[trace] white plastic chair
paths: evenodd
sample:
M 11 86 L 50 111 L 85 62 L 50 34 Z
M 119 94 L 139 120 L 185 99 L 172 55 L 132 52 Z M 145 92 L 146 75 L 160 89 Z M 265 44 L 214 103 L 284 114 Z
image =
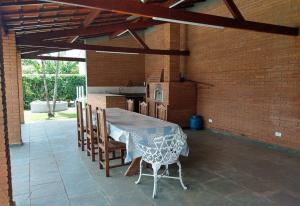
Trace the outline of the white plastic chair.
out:
M 157 183 L 158 179 L 163 178 L 168 178 L 180 180 L 181 185 L 185 191 L 188 188 L 184 184 L 182 178 L 182 173 L 181 164 L 179 160 L 179 156 L 182 149 L 184 145 L 184 141 L 180 135 L 165 135 L 167 136 L 154 137 L 152 145 L 148 146 L 143 145 L 138 143 L 137 145 L 139 149 L 142 154 L 142 157 L 140 163 L 140 170 L 139 177 L 135 184 L 139 183 L 142 175 L 147 176 L 154 176 L 154 184 L 153 193 L 152 197 L 155 198 L 156 194 L 157 187 Z M 179 177 L 169 176 L 168 165 L 175 163 L 179 166 Z M 143 165 L 143 161 L 151 164 L 153 169 L 153 174 L 148 174 L 142 173 Z M 166 169 L 161 174 L 157 174 L 162 165 L 166 166 Z

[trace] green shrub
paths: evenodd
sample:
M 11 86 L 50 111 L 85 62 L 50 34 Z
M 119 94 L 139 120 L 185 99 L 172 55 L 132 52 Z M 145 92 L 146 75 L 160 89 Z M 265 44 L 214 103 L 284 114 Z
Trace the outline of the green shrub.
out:
M 23 84 L 24 106 L 25 109 L 30 109 L 30 104 L 32 101 L 39 100 L 44 101 L 46 100 L 45 95 L 44 84 L 43 80 L 42 75 L 31 75 L 27 74 L 23 76 Z M 71 74 L 60 74 L 58 82 L 58 90 L 57 101 L 70 101 L 75 100 L 76 96 L 76 86 L 86 86 L 85 79 L 85 75 Z M 51 75 L 47 74 L 47 80 L 49 95 L 50 100 L 52 100 L 54 87 L 55 75 Z

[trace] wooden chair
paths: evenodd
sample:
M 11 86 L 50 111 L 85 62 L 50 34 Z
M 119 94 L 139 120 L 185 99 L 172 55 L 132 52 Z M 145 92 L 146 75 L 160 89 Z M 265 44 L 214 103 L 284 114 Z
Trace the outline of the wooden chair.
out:
M 162 104 L 158 104 L 160 105 L 156 105 L 156 118 L 166 121 L 167 121 L 167 107 Z
M 109 177 L 109 169 L 125 165 L 124 162 L 124 156 L 126 149 L 126 145 L 123 143 L 109 139 L 107 132 L 106 119 L 106 113 L 104 109 L 98 109 L 97 107 L 97 126 L 98 140 L 98 144 L 99 152 L 98 150 L 99 158 L 99 166 L 100 170 L 104 168 L 106 173 L 106 177 Z M 121 164 L 115 165 L 110 165 L 109 161 L 114 159 L 121 159 Z M 120 153 L 120 156 L 117 157 L 114 155 L 110 159 L 110 154 L 113 154 L 117 151 L 121 152 Z M 103 151 L 104 153 L 104 160 L 103 157 Z
M 97 140 L 97 136 L 96 129 L 93 124 L 92 109 L 91 105 L 87 104 L 86 105 L 86 136 L 87 154 L 88 156 L 92 156 L 92 161 L 95 161 L 96 149 L 98 149 L 97 144 L 98 144 Z
M 143 101 L 144 102 L 140 102 L 139 105 L 139 113 L 144 115 L 148 115 L 149 113 L 148 107 L 148 103 L 147 103 Z
M 133 112 L 134 110 L 134 101 L 132 99 L 128 99 L 127 102 L 127 110 Z
M 76 101 L 77 118 L 77 126 L 78 142 L 78 147 L 81 147 L 81 150 L 84 151 L 85 140 L 84 136 L 85 130 L 86 132 L 84 125 L 83 115 L 82 102 L 80 101 Z

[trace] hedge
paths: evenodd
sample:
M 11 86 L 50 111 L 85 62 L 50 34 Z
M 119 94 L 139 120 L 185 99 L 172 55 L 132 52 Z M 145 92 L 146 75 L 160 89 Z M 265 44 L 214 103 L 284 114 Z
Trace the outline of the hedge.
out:
M 30 102 L 37 100 L 45 101 L 44 83 L 43 80 L 42 75 L 29 75 L 31 74 L 24 75 L 24 73 L 22 77 L 23 81 L 23 85 L 24 107 L 26 109 L 30 109 Z M 58 82 L 58 92 L 57 101 L 71 101 L 76 99 L 76 86 L 86 86 L 86 80 L 84 75 L 72 74 L 60 74 Z M 47 81 L 50 101 L 53 97 L 53 92 L 55 79 L 55 75 L 51 75 L 47 74 Z

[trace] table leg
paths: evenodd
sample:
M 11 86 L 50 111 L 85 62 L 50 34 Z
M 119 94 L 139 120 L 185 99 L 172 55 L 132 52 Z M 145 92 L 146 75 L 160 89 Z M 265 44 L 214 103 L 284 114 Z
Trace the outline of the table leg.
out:
M 136 158 L 133 160 L 125 173 L 125 176 L 132 176 L 136 174 L 137 174 L 137 173 L 139 169 L 139 165 L 141 158 L 142 157 L 137 157 L 139 158 Z

